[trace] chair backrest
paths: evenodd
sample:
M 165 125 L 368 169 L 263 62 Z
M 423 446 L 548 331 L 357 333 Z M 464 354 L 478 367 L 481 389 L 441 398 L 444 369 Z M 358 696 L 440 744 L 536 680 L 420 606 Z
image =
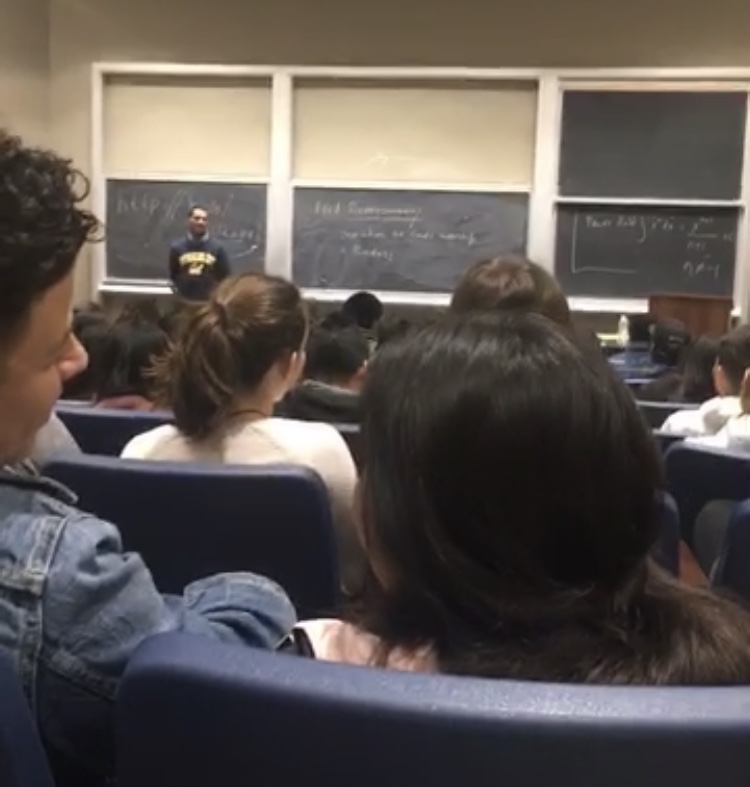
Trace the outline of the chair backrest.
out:
M 684 410 L 692 410 L 697 409 L 700 405 L 668 402 L 656 402 L 638 401 L 637 405 L 640 412 L 647 424 L 651 429 L 660 429 L 669 416 L 676 412 Z
M 116 704 L 118 787 L 154 787 L 177 783 L 182 787 L 235 787 L 242 778 L 257 787 L 295 787 L 307 783 L 335 787 L 399 785 L 490 787 L 658 787 L 747 787 L 750 770 L 750 688 L 663 688 L 561 685 L 442 676 L 353 667 L 223 645 L 175 633 L 149 638 L 136 652 L 127 669 Z
M 692 547 L 692 536 L 695 519 L 706 504 L 713 500 L 743 500 L 750 495 L 750 455 L 716 449 L 681 441 L 669 448 L 664 457 L 667 487 L 677 503 L 683 537 Z
M 750 602 L 750 498 L 738 504 L 731 515 L 727 529 L 725 533 L 719 558 L 712 576 L 712 583 L 717 586 L 726 588 Z
M 674 434 L 669 432 L 664 432 L 658 429 L 654 429 L 652 432 L 653 437 L 658 447 L 663 455 L 669 448 L 676 443 L 681 442 L 685 439 L 683 435 Z
M 670 495 L 666 494 L 661 497 L 659 504 L 660 508 L 660 519 L 661 525 L 660 536 L 656 546 L 654 557 L 662 566 L 675 576 L 679 576 L 680 564 L 680 546 L 681 534 L 679 514 L 675 501 Z
M 58 403 L 55 411 L 73 436 L 84 453 L 97 455 L 118 456 L 124 447 L 133 437 L 172 421 L 171 413 L 116 410 Z
M 256 572 L 276 580 L 288 593 L 301 616 L 331 613 L 337 606 L 339 585 L 337 552 L 328 495 L 321 480 L 313 471 L 297 466 L 212 466 L 83 456 L 58 458 L 45 467 L 45 474 L 65 484 L 79 496 L 79 506 L 118 525 L 126 549 L 141 553 L 161 592 L 180 592 L 188 582 L 216 573 L 241 570 Z
M 12 663 L 4 654 L 0 654 L 0 786 L 5 787 L 54 787 L 47 760 L 18 677 Z

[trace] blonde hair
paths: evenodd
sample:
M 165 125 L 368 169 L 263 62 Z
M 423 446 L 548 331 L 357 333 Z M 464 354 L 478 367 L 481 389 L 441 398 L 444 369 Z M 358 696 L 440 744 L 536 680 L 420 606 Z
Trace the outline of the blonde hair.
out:
M 176 425 L 182 434 L 193 439 L 206 438 L 224 426 L 231 413 L 237 393 L 252 391 L 259 385 L 274 364 L 302 348 L 307 331 L 308 319 L 301 293 L 295 285 L 281 278 L 250 273 L 225 280 L 216 289 L 208 302 L 190 309 L 169 352 L 156 366 L 154 374 L 159 404 L 172 410 Z

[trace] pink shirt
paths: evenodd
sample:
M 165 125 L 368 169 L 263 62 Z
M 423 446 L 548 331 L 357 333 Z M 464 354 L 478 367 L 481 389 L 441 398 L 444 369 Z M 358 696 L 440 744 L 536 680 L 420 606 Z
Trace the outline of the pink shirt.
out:
M 380 666 L 407 671 L 424 672 L 437 672 L 434 658 L 426 649 L 412 653 L 397 649 L 392 650 L 389 654 L 385 665 L 376 664 L 379 642 L 378 638 L 348 623 L 334 619 L 319 619 L 299 623 L 296 628 L 301 629 L 308 637 L 316 659 L 341 662 L 362 666 Z

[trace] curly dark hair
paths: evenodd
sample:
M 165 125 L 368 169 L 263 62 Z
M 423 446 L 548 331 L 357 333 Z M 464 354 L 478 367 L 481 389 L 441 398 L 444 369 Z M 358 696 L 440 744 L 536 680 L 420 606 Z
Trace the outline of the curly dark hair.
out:
M 82 245 L 100 238 L 101 224 L 93 214 L 79 206 L 89 193 L 89 183 L 83 174 L 74 168 L 71 161 L 63 158 L 50 151 L 25 146 L 20 138 L 0 129 L 0 339 L 12 339 L 23 327 L 33 304 L 47 290 L 70 274 Z

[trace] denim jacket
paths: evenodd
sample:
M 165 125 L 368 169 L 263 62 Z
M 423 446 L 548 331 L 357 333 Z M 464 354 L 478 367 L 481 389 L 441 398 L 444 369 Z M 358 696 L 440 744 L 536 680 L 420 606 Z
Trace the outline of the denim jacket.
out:
M 294 611 L 284 592 L 270 580 L 251 574 L 218 575 L 189 585 L 181 597 L 160 595 L 146 566 L 138 555 L 123 553 L 119 531 L 112 525 L 75 509 L 73 494 L 53 482 L 13 468 L 0 468 L 0 649 L 10 656 L 22 681 L 59 785 L 96 785 L 113 774 L 114 750 L 113 704 L 118 685 L 131 653 L 145 637 L 160 632 L 179 630 L 231 643 L 275 649 L 296 621 Z

